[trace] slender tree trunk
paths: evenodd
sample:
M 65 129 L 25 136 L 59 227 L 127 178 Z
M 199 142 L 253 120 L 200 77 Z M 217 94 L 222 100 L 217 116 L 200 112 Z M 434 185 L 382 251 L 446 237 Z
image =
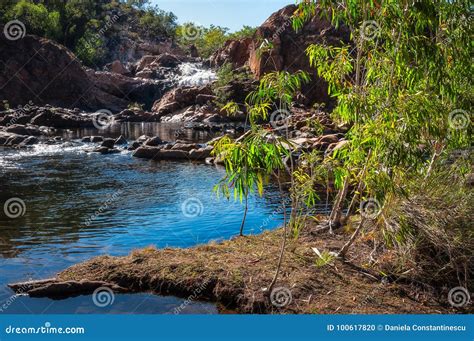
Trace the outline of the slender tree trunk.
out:
M 364 186 L 364 184 L 363 179 L 367 171 L 372 151 L 370 150 L 369 150 L 366 163 L 360 175 L 360 180 L 350 204 L 347 211 L 346 218 L 347 218 L 352 214 L 354 213 L 355 205 L 357 201 Z
M 284 214 L 284 236 L 281 247 L 278 262 L 276 271 L 268 289 L 268 294 L 270 295 L 277 280 L 280 271 L 285 249 L 286 248 L 287 234 L 287 221 L 286 206 L 281 184 L 279 177 L 278 179 L 278 183 L 280 192 L 282 199 L 282 206 Z
M 341 249 L 338 254 L 339 257 L 344 258 L 345 258 L 346 255 L 350 247 L 354 242 L 357 238 L 361 231 L 365 223 L 366 219 L 365 217 L 362 217 L 360 222 L 358 226 L 350 238 L 346 243 Z
M 441 154 L 444 148 L 444 146 L 440 145 L 442 146 L 436 147 L 435 146 L 435 150 L 430 162 L 427 172 L 424 179 L 426 180 L 429 177 L 436 162 L 436 161 Z
M 329 219 L 329 228 L 331 235 L 333 232 L 333 226 L 334 226 L 340 223 L 342 213 L 342 209 L 343 203 L 347 195 L 347 193 L 349 185 L 349 177 L 348 175 L 344 181 L 343 186 L 339 192 L 338 194 L 333 208 Z
M 246 217 L 248 209 L 248 192 L 246 192 L 245 195 L 245 206 L 244 213 L 240 228 L 240 236 L 243 236 L 243 232 L 246 219 Z

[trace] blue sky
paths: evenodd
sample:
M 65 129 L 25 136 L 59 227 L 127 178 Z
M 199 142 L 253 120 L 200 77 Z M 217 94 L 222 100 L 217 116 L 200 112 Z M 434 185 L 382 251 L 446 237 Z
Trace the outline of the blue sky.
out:
M 189 22 L 191 21 L 207 27 L 211 24 L 227 27 L 232 31 L 240 29 L 243 25 L 256 26 L 261 24 L 275 11 L 289 4 L 295 3 L 295 0 L 152 0 L 151 2 L 158 5 L 161 9 L 173 12 L 178 18 L 179 23 Z

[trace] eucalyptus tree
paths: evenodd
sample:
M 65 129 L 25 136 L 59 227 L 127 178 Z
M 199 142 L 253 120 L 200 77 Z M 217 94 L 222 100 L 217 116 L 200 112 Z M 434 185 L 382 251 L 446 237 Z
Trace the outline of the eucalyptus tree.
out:
M 390 0 L 384 1 L 346 0 L 338 1 L 301 1 L 294 17 L 293 25 L 296 30 L 301 29 L 307 20 L 316 15 L 328 18 L 334 26 L 346 25 L 351 31 L 352 44 L 336 47 L 319 44 L 310 45 L 306 50 L 310 63 L 329 84 L 329 93 L 337 99 L 337 105 L 332 114 L 334 120 L 347 124 L 350 128 L 347 134 L 348 144 L 332 156 L 333 169 L 336 185 L 339 189 L 330 218 L 330 226 L 339 224 L 343 218 L 342 209 L 348 195 L 353 194 L 349 210 L 353 210 L 357 198 L 371 197 L 386 202 L 394 192 L 403 191 L 403 181 L 409 176 L 427 176 L 442 151 L 447 152 L 462 145 L 466 146 L 469 140 L 472 104 L 472 89 L 469 85 L 472 72 L 469 47 L 471 43 L 469 1 L 461 1 Z M 359 233 L 363 220 L 354 235 Z M 348 250 L 346 245 L 341 254 Z
M 227 136 L 224 137 L 216 143 L 213 151 L 214 155 L 222 160 L 226 168 L 226 175 L 215 187 L 216 194 L 223 194 L 228 200 L 233 190 L 234 199 L 238 199 L 245 202 L 244 215 L 241 223 L 239 236 L 243 236 L 244 226 L 248 209 L 248 200 L 249 194 L 256 191 L 259 195 L 263 195 L 264 185 L 272 174 L 276 171 L 284 168 L 283 163 L 283 157 L 287 152 L 281 139 L 272 135 L 270 132 L 254 127 L 239 139 L 234 140 Z

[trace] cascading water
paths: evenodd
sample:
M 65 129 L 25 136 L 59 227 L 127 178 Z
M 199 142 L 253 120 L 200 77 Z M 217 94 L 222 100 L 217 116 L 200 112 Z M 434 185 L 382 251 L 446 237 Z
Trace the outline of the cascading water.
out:
M 204 68 L 202 63 L 182 63 L 179 67 L 180 75 L 178 78 L 178 86 L 200 86 L 208 84 L 217 79 L 216 73 L 213 70 Z

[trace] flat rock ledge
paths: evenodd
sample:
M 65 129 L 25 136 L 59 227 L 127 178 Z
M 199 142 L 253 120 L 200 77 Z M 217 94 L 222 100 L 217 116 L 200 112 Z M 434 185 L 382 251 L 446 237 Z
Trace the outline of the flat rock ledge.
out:
M 104 281 L 96 281 L 84 280 L 76 281 L 74 280 L 64 281 L 57 278 L 52 278 L 50 279 L 15 283 L 7 285 L 16 293 L 19 294 L 27 294 L 32 297 L 64 298 L 73 296 L 91 294 L 97 289 L 106 287 L 117 293 L 124 293 L 129 292 L 129 290 L 112 283 L 102 282 Z

